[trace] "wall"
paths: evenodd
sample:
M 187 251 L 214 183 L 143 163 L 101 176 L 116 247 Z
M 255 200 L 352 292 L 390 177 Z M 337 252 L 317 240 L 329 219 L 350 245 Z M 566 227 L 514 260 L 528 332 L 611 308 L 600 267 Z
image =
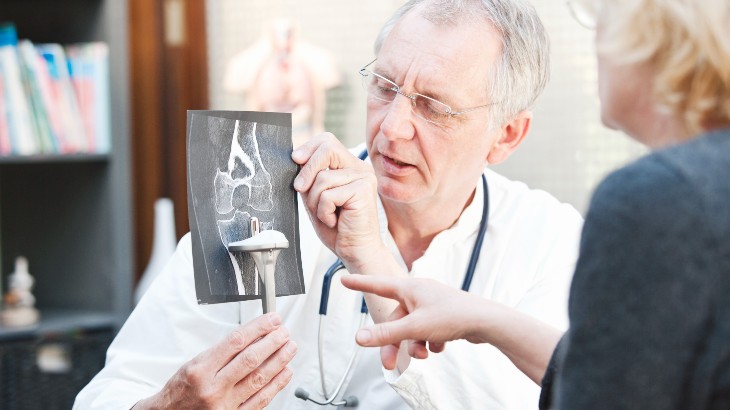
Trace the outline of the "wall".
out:
M 358 70 L 374 58 L 373 41 L 380 28 L 387 18 L 402 2 L 393 0 L 382 0 L 370 2 L 361 2 L 350 0 L 320 0 L 312 1 L 274 0 L 265 2 L 233 0 L 208 0 L 207 14 L 208 18 L 210 97 L 211 109 L 245 109 L 244 97 L 228 94 L 221 89 L 221 81 L 226 63 L 236 54 L 258 40 L 262 32 L 262 24 L 279 17 L 295 17 L 300 24 L 300 35 L 302 39 L 331 51 L 338 58 L 343 80 L 342 85 L 328 93 L 328 108 L 324 127 L 350 145 L 358 144 L 364 139 L 365 113 L 365 94 L 360 85 Z

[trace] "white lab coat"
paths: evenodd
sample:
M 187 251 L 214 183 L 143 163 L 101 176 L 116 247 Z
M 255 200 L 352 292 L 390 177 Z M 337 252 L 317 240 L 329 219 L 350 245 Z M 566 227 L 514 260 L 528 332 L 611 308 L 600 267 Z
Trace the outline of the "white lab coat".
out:
M 190 237 L 189 233 L 180 242 L 174 255 L 133 312 L 108 350 L 106 367 L 79 393 L 73 408 L 128 409 L 141 399 L 156 393 L 183 363 L 220 340 L 239 325 L 261 314 L 260 301 L 200 306 L 196 302 Z M 490 206 L 488 229 L 470 291 L 514 307 L 561 329 L 567 328 L 567 303 L 569 286 L 577 256 L 582 220 L 578 212 L 542 191 L 530 190 L 522 183 L 510 181 L 490 170 L 485 170 L 489 186 Z M 378 349 L 363 349 L 354 371 L 341 396 L 357 395 L 361 409 L 435 408 L 440 409 L 529 409 L 537 407 L 539 388 L 494 347 L 458 341 L 447 343 L 444 353 L 431 355 L 427 360 L 414 360 L 403 374 L 386 371 L 380 365 Z M 320 408 L 293 396 L 296 387 L 303 387 L 319 400 L 321 391 L 317 351 L 318 312 L 323 274 L 335 258 L 317 239 L 305 213 L 300 213 L 300 231 L 306 294 L 277 298 L 277 309 L 300 350 L 290 365 L 294 373 L 292 381 L 271 403 L 271 409 Z M 483 205 L 481 181 L 475 181 L 477 191 L 471 204 L 452 227 L 436 236 L 423 256 L 414 262 L 410 273 L 414 276 L 432 278 L 460 288 L 475 240 Z M 334 279 L 324 331 L 324 350 L 327 385 L 330 392 L 340 379 L 354 345 L 354 335 L 360 316 L 361 295 L 344 287 Z M 405 269 L 404 264 L 387 229 L 387 222 L 380 206 L 381 231 L 385 242 Z

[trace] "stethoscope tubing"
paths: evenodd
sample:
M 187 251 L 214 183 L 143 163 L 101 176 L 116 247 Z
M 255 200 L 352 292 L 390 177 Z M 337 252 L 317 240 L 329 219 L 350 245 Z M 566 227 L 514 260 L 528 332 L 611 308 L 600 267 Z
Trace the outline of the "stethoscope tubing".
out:
M 357 345 L 355 345 L 355 349 L 350 357 L 343 376 L 340 380 L 335 389 L 331 395 L 328 392 L 326 385 L 324 373 L 323 344 L 322 335 L 323 321 L 324 315 L 320 315 L 319 321 L 318 342 L 318 355 L 320 370 L 321 387 L 325 401 L 317 404 L 326 405 L 331 404 L 339 394 L 346 380 L 350 373 L 353 366 L 356 361 L 361 348 Z M 358 326 L 358 330 L 363 327 L 367 318 L 367 312 L 363 312 L 361 315 L 360 322 Z

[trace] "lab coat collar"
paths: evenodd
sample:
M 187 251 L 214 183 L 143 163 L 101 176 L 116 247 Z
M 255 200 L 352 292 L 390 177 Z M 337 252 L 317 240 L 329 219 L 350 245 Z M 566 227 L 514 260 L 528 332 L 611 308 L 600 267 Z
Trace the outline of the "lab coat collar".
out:
M 475 193 L 471 203 L 467 206 L 454 224 L 449 228 L 436 235 L 424 254 L 425 257 L 432 249 L 438 248 L 440 243 L 452 243 L 456 241 L 463 240 L 476 233 L 480 224 L 484 202 L 483 188 L 480 175 L 475 184 Z M 378 215 L 381 239 L 392 253 L 403 270 L 408 271 L 405 262 L 401 256 L 396 244 L 388 229 L 388 219 L 379 195 L 377 199 Z M 423 258 L 423 256 L 415 261 L 414 265 Z

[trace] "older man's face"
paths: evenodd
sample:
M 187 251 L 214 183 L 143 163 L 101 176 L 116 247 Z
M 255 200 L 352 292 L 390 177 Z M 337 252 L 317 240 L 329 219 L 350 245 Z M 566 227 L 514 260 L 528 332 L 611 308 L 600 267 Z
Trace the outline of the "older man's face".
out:
M 489 108 L 479 110 L 455 117 L 453 127 L 438 126 L 416 116 L 411 110 L 410 99 L 398 95 L 392 103 L 384 103 L 368 97 L 367 142 L 370 155 L 378 180 L 378 189 L 384 203 L 422 204 L 427 206 L 448 202 L 450 198 L 461 197 L 472 191 L 486 163 L 487 156 L 498 135 L 499 127 L 490 129 L 487 119 Z M 501 38 L 490 25 L 464 22 L 457 25 L 436 26 L 414 11 L 403 18 L 393 29 L 383 45 L 371 70 L 393 80 L 407 94 L 415 92 L 432 97 L 449 105 L 455 111 L 490 103 L 487 96 L 488 74 L 498 62 L 501 50 Z

